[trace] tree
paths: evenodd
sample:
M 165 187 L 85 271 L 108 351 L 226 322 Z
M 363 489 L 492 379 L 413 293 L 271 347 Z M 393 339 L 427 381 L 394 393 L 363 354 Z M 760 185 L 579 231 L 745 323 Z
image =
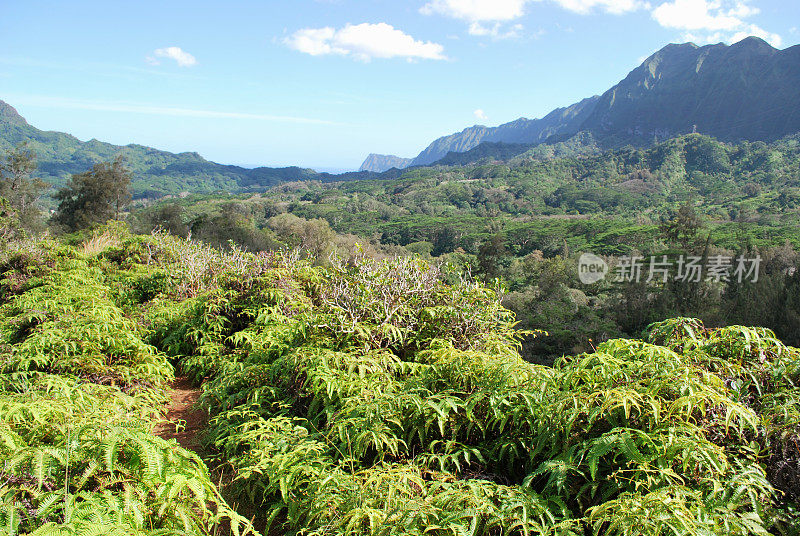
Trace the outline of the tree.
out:
M 326 220 L 320 218 L 308 220 L 288 213 L 271 218 L 267 223 L 268 227 L 274 231 L 283 242 L 292 247 L 300 247 L 308 251 L 317 259 L 322 262 L 328 254 L 336 235 Z
M 0 197 L 0 247 L 5 248 L 9 240 L 13 239 L 18 236 L 20 232 L 18 219 L 16 211 L 12 208 L 5 198 Z
M 702 226 L 702 223 L 692 204 L 688 202 L 681 206 L 675 214 L 661 225 L 661 231 L 664 237 L 673 242 L 678 242 L 687 250 L 694 241 L 698 233 Z
M 6 159 L 0 165 L 0 197 L 5 198 L 11 210 L 15 212 L 21 226 L 29 229 L 35 228 L 41 215 L 35 204 L 42 192 L 48 186 L 45 182 L 37 178 L 30 177 L 37 167 L 35 160 L 36 154 L 23 143 L 7 153 Z
M 95 164 L 91 170 L 72 176 L 68 184 L 57 193 L 55 197 L 60 203 L 53 220 L 67 230 L 72 231 L 88 228 L 94 225 L 104 223 L 111 219 L 119 219 L 122 209 L 131 199 L 129 188 L 132 178 L 132 172 L 124 167 L 124 158 L 120 156 L 113 161 Z
M 508 254 L 505 244 L 505 239 L 501 233 L 496 233 L 479 247 L 478 256 L 479 269 L 485 280 L 489 281 L 499 276 L 500 263 L 502 258 Z
M 188 237 L 189 228 L 183 220 L 184 216 L 184 211 L 183 207 L 176 203 L 168 203 L 160 206 L 140 216 L 140 221 L 142 221 L 146 231 L 150 231 L 159 228 L 164 230 L 175 236 Z
M 754 182 L 749 182 L 744 185 L 742 189 L 744 194 L 748 197 L 754 197 L 760 194 L 762 190 L 761 186 Z

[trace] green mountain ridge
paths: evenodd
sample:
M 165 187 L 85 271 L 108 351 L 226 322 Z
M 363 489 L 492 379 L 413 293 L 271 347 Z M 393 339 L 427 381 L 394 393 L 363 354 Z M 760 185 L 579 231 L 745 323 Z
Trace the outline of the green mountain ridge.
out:
M 135 198 L 158 198 L 168 195 L 178 195 L 184 192 L 198 193 L 259 191 L 286 181 L 315 180 L 329 181 L 333 175 L 295 166 L 280 168 L 261 167 L 250 169 L 232 165 L 224 165 L 209 161 L 195 152 L 172 153 L 137 144 L 121 146 L 103 142 L 93 139 L 85 142 L 67 133 L 40 130 L 32 126 L 9 104 L 0 100 L 0 150 L 7 150 L 21 143 L 26 143 L 35 151 L 38 168 L 35 175 L 56 187 L 63 185 L 72 174 L 83 172 L 97 162 L 110 160 L 120 155 L 127 159 L 127 164 L 134 174 L 132 192 Z
M 494 142 L 528 144 L 542 143 L 552 136 L 560 134 L 572 135 L 578 132 L 578 127 L 591 111 L 599 97 L 593 96 L 570 106 L 556 109 L 540 119 L 531 120 L 523 118 L 495 127 L 476 126 L 465 129 L 461 132 L 437 139 L 414 159 L 410 165 L 426 165 L 431 164 L 446 156 L 450 152 L 465 152 L 484 142 Z

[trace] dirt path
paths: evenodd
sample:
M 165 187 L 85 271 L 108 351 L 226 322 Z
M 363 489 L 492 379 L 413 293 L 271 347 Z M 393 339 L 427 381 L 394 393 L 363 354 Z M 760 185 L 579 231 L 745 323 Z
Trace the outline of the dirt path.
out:
M 206 423 L 206 415 L 203 411 L 192 408 L 193 404 L 197 401 L 201 393 L 201 388 L 193 387 L 190 380 L 186 377 L 177 377 L 170 387 L 170 402 L 167 409 L 166 421 L 157 425 L 154 432 L 160 437 L 166 439 L 176 439 L 181 446 L 189 450 L 198 451 L 200 446 L 197 436 L 198 432 L 203 429 Z M 175 422 L 186 423 L 177 432 Z

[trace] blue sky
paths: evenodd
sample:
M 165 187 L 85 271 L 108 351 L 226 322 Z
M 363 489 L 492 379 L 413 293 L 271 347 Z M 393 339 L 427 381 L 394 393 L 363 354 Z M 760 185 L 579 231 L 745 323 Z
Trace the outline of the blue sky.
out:
M 781 0 L 437 0 L 384 1 L 318 0 L 215 2 L 195 1 L 146 2 L 0 0 L 0 98 L 17 108 L 34 126 L 119 144 L 138 143 L 172 151 L 195 151 L 214 161 L 247 165 L 294 165 L 337 170 L 357 168 L 369 152 L 414 156 L 436 137 L 476 124 L 496 125 L 520 117 L 540 117 L 552 109 L 608 89 L 654 51 L 671 42 L 729 43 L 754 33 L 782 49 L 800 42 L 800 2 Z

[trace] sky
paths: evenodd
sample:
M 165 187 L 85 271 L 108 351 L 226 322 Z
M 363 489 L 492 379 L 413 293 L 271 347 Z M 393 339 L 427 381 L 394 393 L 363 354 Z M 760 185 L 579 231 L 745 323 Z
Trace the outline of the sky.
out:
M 732 43 L 754 34 L 782 49 L 800 42 L 800 2 L 781 0 L 435 0 L 147 1 L 73 1 L 0 0 L 0 98 L 15 107 L 34 127 L 71 133 L 82 140 L 96 139 L 117 144 L 137 143 L 175 152 L 194 151 L 215 162 L 248 166 L 300 166 L 333 171 L 356 169 L 370 152 L 413 157 L 437 137 L 480 123 L 491 127 L 522 117 L 541 117 L 553 109 L 607 90 L 656 50 L 671 42 Z

